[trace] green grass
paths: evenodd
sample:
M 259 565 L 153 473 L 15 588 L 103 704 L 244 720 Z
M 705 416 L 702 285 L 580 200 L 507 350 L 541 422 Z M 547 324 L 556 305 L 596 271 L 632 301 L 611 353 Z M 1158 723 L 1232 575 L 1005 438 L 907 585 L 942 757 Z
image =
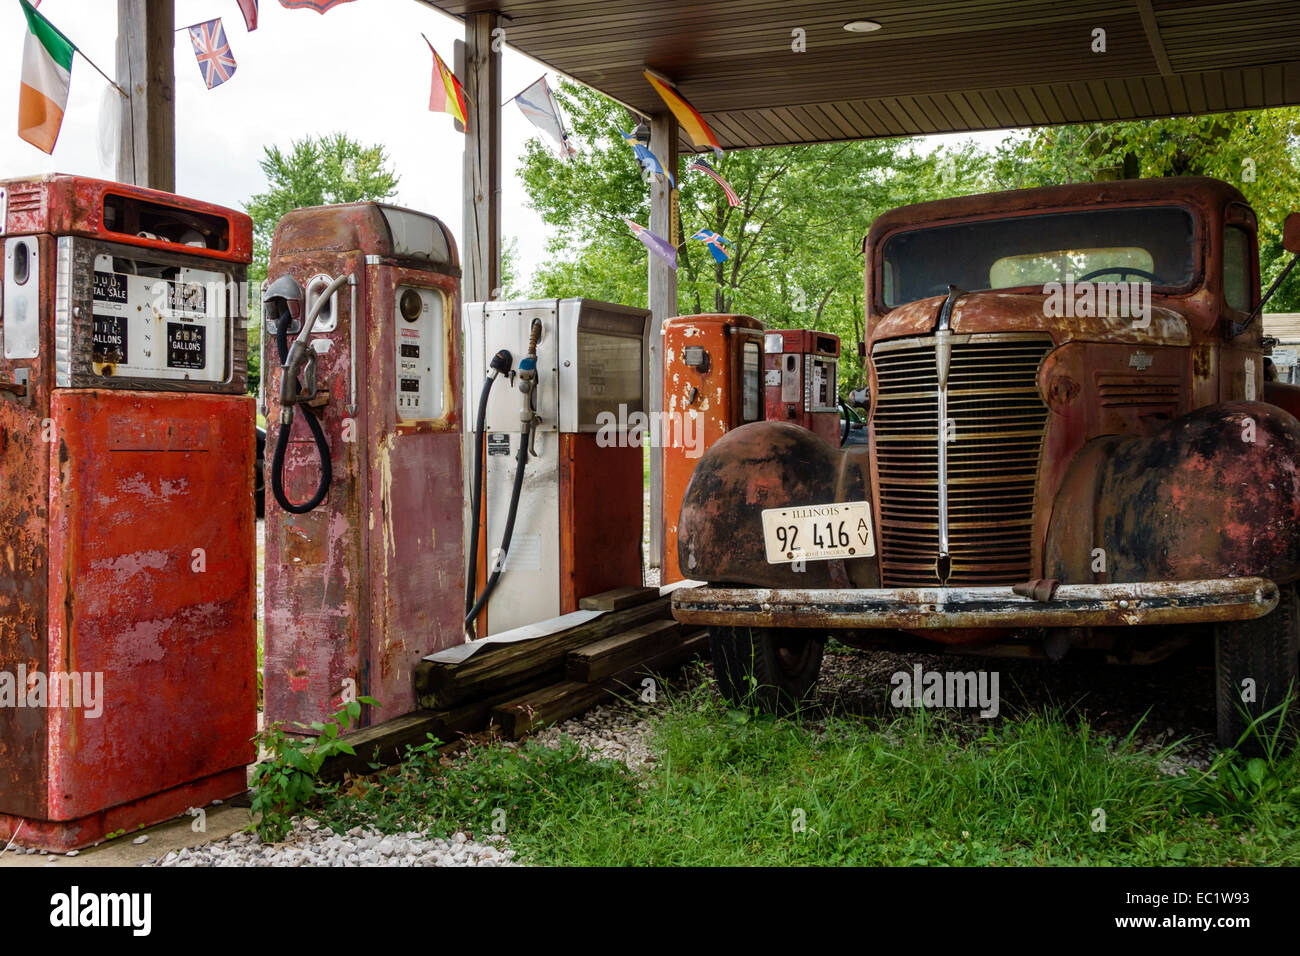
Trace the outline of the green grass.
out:
M 432 744 L 413 750 L 407 762 L 329 799 L 316 812 L 338 830 L 369 821 L 385 831 L 420 829 L 439 835 L 462 829 L 485 835 L 498 820 L 522 859 L 541 864 L 608 865 L 932 865 L 1168 865 L 1300 864 L 1300 758 L 1291 755 L 1248 766 L 1230 758 L 1211 775 L 1163 776 L 1156 767 L 1167 752 L 1143 753 L 1130 741 L 1099 737 L 1085 725 L 1037 716 L 1002 722 L 974 740 L 959 741 L 941 717 L 920 712 L 895 721 L 833 720 L 814 728 L 730 709 L 697 691 L 661 707 L 655 732 L 661 762 L 648 774 L 633 774 L 616 762 L 586 760 L 572 743 L 556 751 L 529 742 L 514 750 L 497 744 L 480 746 L 455 760 L 441 759 Z M 1097 808 L 1105 812 L 1105 831 L 1094 831 Z

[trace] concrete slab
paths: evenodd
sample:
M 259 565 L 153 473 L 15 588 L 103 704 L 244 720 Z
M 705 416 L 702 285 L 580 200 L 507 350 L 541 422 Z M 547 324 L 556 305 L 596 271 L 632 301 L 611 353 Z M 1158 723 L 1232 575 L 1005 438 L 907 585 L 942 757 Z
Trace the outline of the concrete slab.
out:
M 170 851 L 194 847 L 223 839 L 248 826 L 252 819 L 248 807 L 221 804 L 205 807 L 204 830 L 198 833 L 194 828 L 198 819 L 187 815 L 121 836 L 93 847 L 75 851 L 75 855 L 49 854 L 45 851 L 28 854 L 16 845 L 0 855 L 0 868 L 42 866 L 73 867 L 109 867 L 138 866 L 163 857 Z M 148 841 L 138 845 L 133 842 L 141 836 L 148 836 Z

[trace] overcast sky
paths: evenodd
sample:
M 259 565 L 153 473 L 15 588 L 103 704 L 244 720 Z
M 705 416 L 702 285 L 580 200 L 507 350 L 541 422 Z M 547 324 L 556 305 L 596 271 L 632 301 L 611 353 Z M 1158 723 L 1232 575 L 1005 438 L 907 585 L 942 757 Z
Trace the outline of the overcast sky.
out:
M 464 33 L 460 23 L 412 0 L 359 0 L 336 7 L 323 16 L 309 10 L 287 10 L 275 0 L 261 0 L 258 30 L 248 34 L 236 0 L 175 0 L 177 27 L 221 16 L 237 66 L 235 76 L 212 91 L 206 90 L 187 32 L 176 33 L 177 193 L 238 208 L 267 185 L 258 164 L 266 144 L 285 146 L 293 139 L 343 130 L 365 144 L 383 143 L 400 178 L 397 202 L 441 217 L 461 236 L 462 137 L 448 114 L 428 112 L 432 61 L 422 31 L 451 65 L 454 41 Z M 17 109 L 25 22 L 17 0 L 0 0 L 0 54 L 5 82 L 0 83 L 0 178 L 52 171 L 115 179 L 115 159 L 101 148 L 100 116 L 109 86 L 80 56 L 74 63 L 68 107 L 53 157 L 17 138 Z M 518 238 L 523 267 L 530 273 L 543 256 L 544 228 L 538 216 L 524 207 L 526 194 L 515 172 L 525 141 L 537 131 L 513 105 L 503 112 L 503 231 Z M 116 0 L 44 0 L 39 10 L 104 71 L 115 73 Z M 545 68 L 507 47 L 503 61 L 503 96 L 513 96 L 543 73 Z
M 449 65 L 462 24 L 412 0 L 354 0 L 324 14 L 283 8 L 277 0 L 261 0 L 259 29 L 248 34 L 236 0 L 175 0 L 177 27 L 221 16 L 238 67 L 233 78 L 210 92 L 206 89 L 186 31 L 176 33 L 177 193 L 238 208 L 267 185 L 258 164 L 266 144 L 287 147 L 291 140 L 343 130 L 365 144 L 383 143 L 400 178 L 398 203 L 442 217 L 460 237 L 463 138 L 447 114 L 427 111 L 433 62 L 421 34 L 425 33 Z M 121 97 L 79 56 L 74 62 L 69 103 L 53 157 L 17 138 L 17 109 L 25 22 L 17 0 L 0 0 L 0 58 L 6 83 L 0 83 L 0 179 L 51 171 L 115 179 L 116 133 L 100 122 L 105 103 Z M 546 231 L 538 215 L 525 207 L 526 193 L 516 172 L 525 141 L 538 133 L 513 105 L 503 112 L 503 233 L 518 240 L 521 276 L 528 276 L 543 259 Z M 116 0 L 43 0 L 39 10 L 101 68 L 113 76 L 115 66 Z M 543 66 L 509 48 L 508 33 L 503 63 L 503 96 L 513 96 L 544 73 Z M 975 138 L 995 142 L 1001 134 L 981 134 Z M 955 137 L 929 137 L 933 146 Z

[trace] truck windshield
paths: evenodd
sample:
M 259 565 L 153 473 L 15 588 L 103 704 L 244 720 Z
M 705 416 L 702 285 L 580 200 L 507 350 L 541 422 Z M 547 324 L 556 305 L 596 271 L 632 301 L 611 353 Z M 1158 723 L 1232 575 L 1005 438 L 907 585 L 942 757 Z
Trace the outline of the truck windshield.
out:
M 1188 210 L 1170 205 L 1031 215 L 920 228 L 898 233 L 887 239 L 882 250 L 884 302 L 889 307 L 947 293 L 950 284 L 968 291 L 1040 286 L 1047 283 L 1087 279 L 1100 282 L 1149 281 L 1155 288 L 1171 291 L 1188 287 L 1197 272 L 1193 256 L 1194 221 Z

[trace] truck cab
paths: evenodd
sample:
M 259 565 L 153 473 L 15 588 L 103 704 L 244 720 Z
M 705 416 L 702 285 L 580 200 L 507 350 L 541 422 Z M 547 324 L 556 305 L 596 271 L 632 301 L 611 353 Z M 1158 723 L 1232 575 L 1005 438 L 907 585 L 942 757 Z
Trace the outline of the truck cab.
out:
M 778 710 L 796 708 L 812 691 L 826 634 L 862 647 L 910 641 L 1056 659 L 1083 649 L 1132 663 L 1156 661 L 1204 635 L 1216 641 L 1220 744 L 1238 744 L 1252 720 L 1281 703 L 1298 674 L 1296 581 L 1300 573 L 1300 388 L 1267 381 L 1255 215 L 1236 188 L 1206 177 L 1078 184 L 971 196 L 902 207 L 877 218 L 864 242 L 868 440 L 865 447 L 837 449 L 813 434 L 771 421 L 746 425 L 719 440 L 698 463 L 679 519 L 679 548 L 691 548 L 702 587 L 676 592 L 673 611 L 681 622 L 709 626 L 719 683 L 734 698 L 755 687 L 759 703 Z M 1300 216 L 1288 218 L 1285 246 L 1300 252 Z

